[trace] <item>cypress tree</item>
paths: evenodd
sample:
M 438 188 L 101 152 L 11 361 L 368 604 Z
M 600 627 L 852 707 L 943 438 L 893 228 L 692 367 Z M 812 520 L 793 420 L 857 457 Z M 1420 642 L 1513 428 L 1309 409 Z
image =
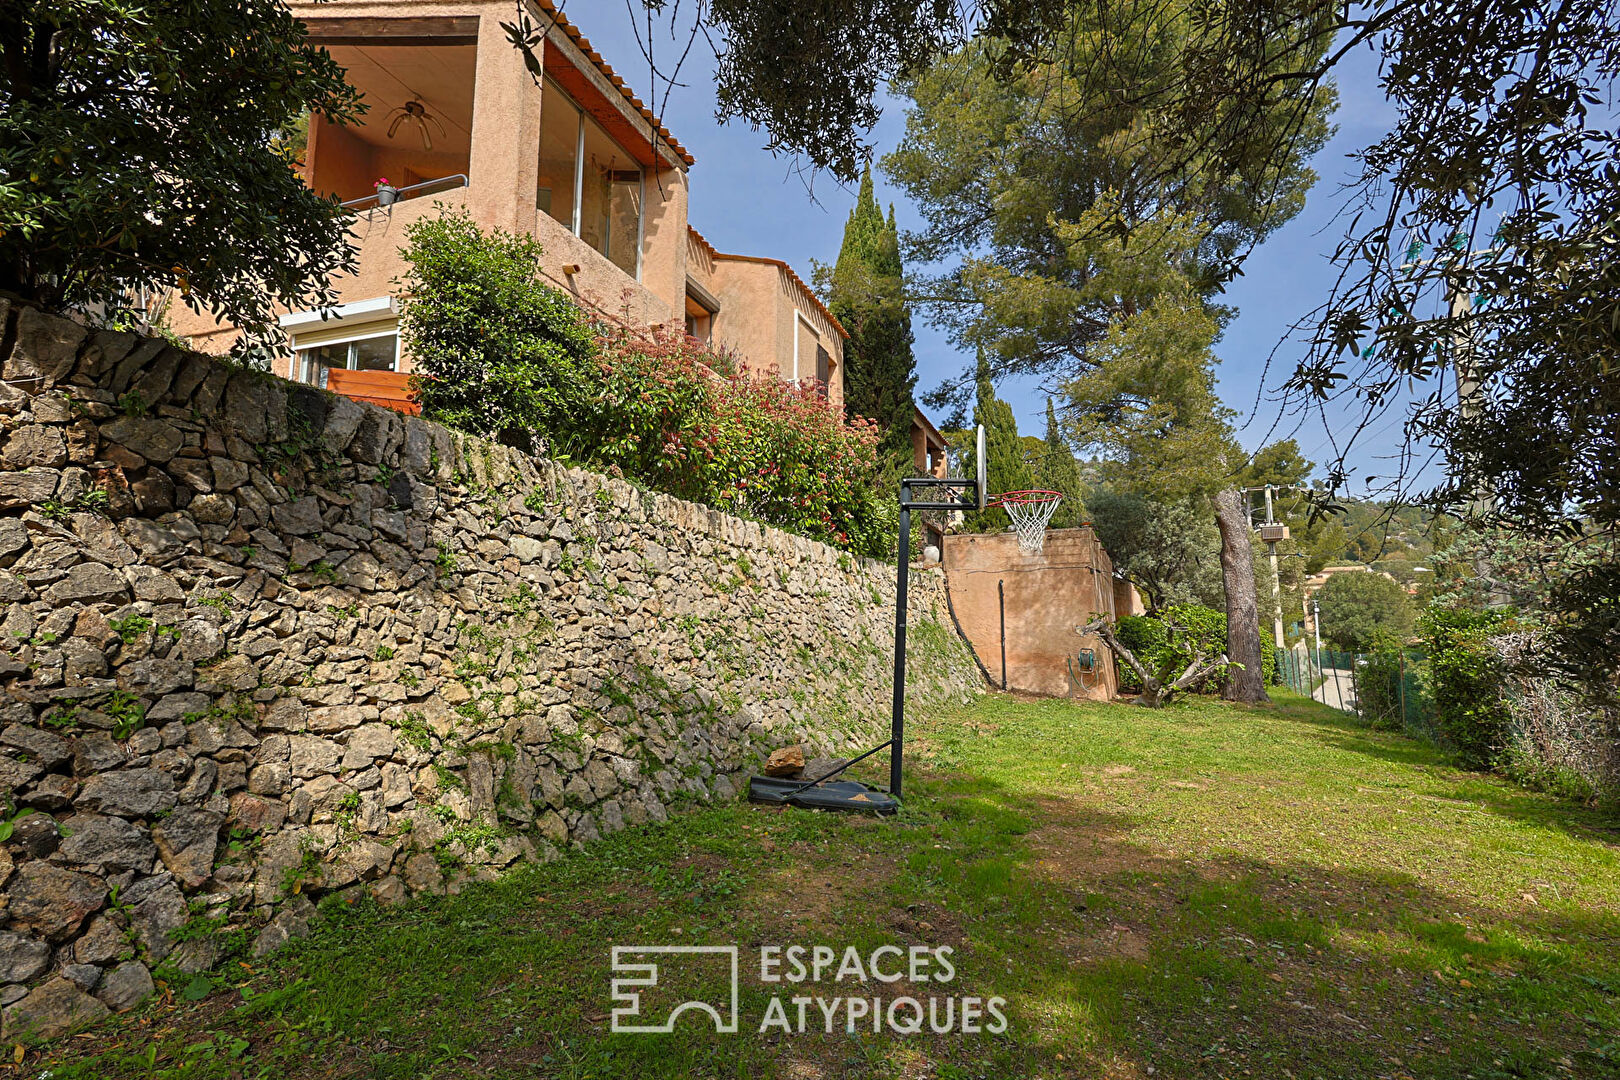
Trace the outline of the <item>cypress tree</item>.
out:
M 1048 398 L 1046 409 L 1047 428 L 1041 454 L 1034 469 L 1036 487 L 1061 492 L 1065 498 L 1056 511 L 1050 524 L 1050 528 L 1073 528 L 1085 521 L 1085 508 L 1082 498 L 1083 478 L 1079 464 L 1067 442 L 1062 436 L 1052 400 Z
M 909 460 L 911 452 L 910 432 L 916 380 L 910 310 L 903 300 L 903 272 L 893 206 L 886 220 L 875 199 L 870 166 L 864 171 L 857 203 L 848 220 L 833 276 L 829 307 L 850 334 L 844 349 L 844 401 L 846 412 L 876 420 L 882 432 L 881 453 L 892 461 Z
M 995 396 L 988 363 L 981 353 L 977 371 L 977 399 L 973 422 L 986 428 L 987 479 L 991 495 L 1032 488 L 1036 486 L 1017 431 L 1016 419 L 1009 404 Z M 994 532 L 1006 529 L 1011 524 L 1004 511 L 993 508 L 967 516 L 966 527 L 972 531 Z M 976 468 L 976 463 L 969 460 L 969 468 Z

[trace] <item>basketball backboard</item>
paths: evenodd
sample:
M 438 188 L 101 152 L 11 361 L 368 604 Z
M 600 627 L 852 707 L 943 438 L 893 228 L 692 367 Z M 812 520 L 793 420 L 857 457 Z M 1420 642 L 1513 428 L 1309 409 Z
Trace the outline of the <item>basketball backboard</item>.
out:
M 988 498 L 987 457 L 985 427 L 981 424 L 976 427 L 975 456 L 976 482 L 976 495 L 977 509 L 984 511 Z

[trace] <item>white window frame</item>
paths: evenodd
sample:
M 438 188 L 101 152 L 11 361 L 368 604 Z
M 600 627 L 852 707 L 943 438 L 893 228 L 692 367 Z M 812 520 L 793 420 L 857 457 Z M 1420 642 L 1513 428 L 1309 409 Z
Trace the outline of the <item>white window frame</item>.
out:
M 399 330 L 397 325 L 362 332 L 357 328 L 355 333 L 327 340 L 301 343 L 295 338 L 293 342 L 295 361 L 297 366 L 296 381 L 309 385 L 319 385 L 310 381 L 306 353 L 315 349 L 344 345 L 352 346 L 346 351 L 346 370 L 357 370 L 355 350 L 351 347 L 357 342 L 393 336 L 395 343 L 391 371 L 398 372 L 400 362 Z

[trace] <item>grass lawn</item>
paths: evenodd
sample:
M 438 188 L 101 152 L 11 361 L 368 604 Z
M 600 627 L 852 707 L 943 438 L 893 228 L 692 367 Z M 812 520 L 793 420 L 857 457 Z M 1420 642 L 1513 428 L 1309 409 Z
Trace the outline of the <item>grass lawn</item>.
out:
M 209 997 L 191 1002 L 180 992 L 56 1047 L 29 1050 L 16 1075 L 66 1077 L 789 1077 L 1019 1078 L 1024 1077 L 1614 1077 L 1620 1074 L 1620 838 L 1615 820 L 1445 766 L 1433 752 L 1399 736 L 1372 733 L 1300 697 L 1280 693 L 1277 707 L 1251 710 L 1198 700 L 1165 710 L 991 697 L 947 717 L 917 718 L 907 811 L 891 821 L 727 805 L 618 835 L 558 863 L 523 869 L 454 897 L 392 910 L 333 901 L 313 938 L 265 962 L 232 962 Z M 673 1035 L 610 1034 L 610 946 L 685 942 L 742 947 L 741 1033 L 717 1035 L 706 1017 L 686 1013 Z M 812 1004 L 805 1034 L 757 1030 L 770 997 L 939 995 L 1005 998 L 1006 1033 L 875 1035 L 868 1021 L 848 1035 L 843 1013 L 831 1035 Z M 819 983 L 813 987 L 760 983 L 757 946 L 952 946 L 955 977 L 949 984 Z M 712 963 L 668 968 L 724 1002 L 727 980 Z

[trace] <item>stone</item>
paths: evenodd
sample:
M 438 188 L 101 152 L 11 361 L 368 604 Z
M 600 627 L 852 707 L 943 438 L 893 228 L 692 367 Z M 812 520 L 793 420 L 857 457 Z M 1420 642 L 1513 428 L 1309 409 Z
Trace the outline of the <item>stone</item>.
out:
M 119 965 L 102 978 L 96 997 L 113 1012 L 120 1013 L 129 1011 L 155 992 L 154 983 L 147 965 L 135 960 L 130 960 Z
M 20 306 L 16 322 L 15 340 L 3 366 L 4 377 L 14 385 L 39 393 L 68 378 L 74 368 L 79 347 L 87 335 L 87 330 L 77 323 L 30 306 Z
M 248 482 L 248 470 L 247 466 L 233 459 L 224 457 L 216 457 L 211 460 L 213 485 L 218 492 L 232 492 Z
M 390 875 L 372 883 L 368 890 L 371 896 L 380 904 L 387 906 L 393 906 L 405 901 L 408 896 L 408 891 L 402 879 L 394 875 Z
M 248 691 L 258 688 L 260 681 L 260 675 L 257 668 L 248 657 L 241 655 L 229 655 L 197 672 L 196 685 L 199 690 L 220 693 L 228 691 Z
M 797 777 L 803 772 L 806 763 L 802 746 L 795 745 L 773 751 L 769 756 L 763 770 L 766 776 L 787 777 Z
M 182 893 L 174 881 L 166 878 L 157 884 L 146 897 L 131 908 L 130 917 L 138 941 L 149 958 L 155 961 L 162 961 L 174 947 L 171 934 L 190 921 L 190 913 Z
M 365 407 L 350 399 L 336 396 L 330 402 L 321 436 L 322 441 L 328 450 L 337 453 L 346 450 L 366 413 Z
M 310 710 L 308 723 L 310 730 L 322 734 L 335 734 L 359 727 L 367 717 L 367 712 L 359 706 L 346 705 L 317 708 Z
M 7 931 L 0 931 L 0 983 L 27 983 L 41 975 L 48 968 L 52 953 L 51 947 L 44 942 Z
M 174 968 L 184 974 L 196 974 L 209 970 L 218 963 L 220 948 L 213 937 L 201 937 L 188 939 L 178 943 L 165 961 L 166 965 Z
M 309 924 L 315 913 L 314 905 L 305 897 L 300 894 L 288 898 L 281 910 L 273 917 L 256 938 L 251 950 L 254 957 L 263 957 L 273 952 L 295 938 L 306 938 L 310 932 Z
M 248 791 L 256 795 L 267 796 L 279 796 L 285 794 L 289 788 L 291 776 L 289 766 L 282 762 L 269 762 L 252 767 L 248 775 L 247 782 Z
M 277 832 L 286 821 L 287 813 L 285 805 L 277 799 L 269 799 L 246 793 L 238 793 L 230 797 L 230 820 L 240 827 L 256 833 L 267 834 Z
M 5 1008 L 2 1017 L 3 1038 L 8 1042 L 26 1036 L 42 1039 L 50 1039 L 95 1022 L 109 1015 L 108 1006 L 87 994 L 66 978 L 57 977 L 36 988 L 25 998 Z
M 403 872 L 403 879 L 411 891 L 437 893 L 443 890 L 443 874 L 438 862 L 432 855 L 423 852 L 419 852 L 407 858 Z
M 153 472 L 130 485 L 130 492 L 139 511 L 146 516 L 159 516 L 173 511 L 177 506 L 175 486 L 165 473 Z
M 381 723 L 363 724 L 350 733 L 343 761 L 343 768 L 352 770 L 368 767 L 375 759 L 392 757 L 398 747 L 392 727 Z
M 133 948 L 123 931 L 106 915 L 97 915 L 90 922 L 84 933 L 74 944 L 72 948 L 74 958 L 77 962 L 102 965 L 132 955 Z
M 337 742 L 313 736 L 292 736 L 290 740 L 290 766 L 293 777 L 305 779 L 335 771 L 342 757 L 343 749 Z
M 47 770 L 55 769 L 71 760 L 73 747 L 67 740 L 42 729 L 26 725 L 14 724 L 0 731 L 0 746 L 26 753 L 29 758 Z
M 169 462 L 184 444 L 184 437 L 180 430 L 168 421 L 152 418 L 120 417 L 100 426 L 102 438 L 119 445 L 146 460 L 161 464 Z
M 138 564 L 125 567 L 124 572 L 136 599 L 156 603 L 181 603 L 185 598 L 184 591 L 171 576 L 153 567 Z
M 17 470 L 38 466 L 58 469 L 67 463 L 67 443 L 62 430 L 53 426 L 31 424 L 17 427 L 0 447 L 0 462 L 6 469 Z
M 101 909 L 108 894 L 108 886 L 94 875 L 69 871 L 49 863 L 35 860 L 19 866 L 9 888 L 9 916 L 12 928 L 54 942 L 66 941 L 75 936 L 88 917 Z
M 231 376 L 226 387 L 221 418 L 223 429 L 250 444 L 264 443 L 271 434 L 269 422 L 273 413 L 272 399 L 278 395 L 271 380 L 255 372 L 239 371 Z
M 298 500 L 273 507 L 271 511 L 272 520 L 280 531 L 293 535 L 307 535 L 321 532 L 322 524 L 319 502 L 315 497 L 310 496 Z
M 20 800 L 23 805 L 39 810 L 55 811 L 65 809 L 71 805 L 72 798 L 78 787 L 77 782 L 70 777 L 60 774 L 48 774 L 37 781 L 33 789 L 24 794 Z
M 227 494 L 210 493 L 194 496 L 187 508 L 197 522 L 201 524 L 229 524 L 236 515 L 236 501 Z
M 307 729 L 309 717 L 308 709 L 303 703 L 291 698 L 281 698 L 270 704 L 260 719 L 259 726 L 261 730 L 273 732 L 301 732 Z
M 227 646 L 224 633 L 206 619 L 194 618 L 185 621 L 179 625 L 178 651 L 181 658 L 195 663 L 213 660 L 224 652 Z
M 211 877 L 220 828 L 225 815 L 209 810 L 185 806 L 152 827 L 152 838 L 165 865 L 187 889 L 196 889 Z
M 100 733 L 90 733 L 72 740 L 73 769 L 75 774 L 82 777 L 116 768 L 126 762 L 127 756 L 122 746 L 108 735 Z
M 60 970 L 60 974 L 71 981 L 82 990 L 87 992 L 92 991 L 101 978 L 102 971 L 97 965 L 83 964 L 64 964 Z
M 142 696 L 162 696 L 192 685 L 196 678 L 195 666 L 178 658 L 149 658 L 121 665 L 117 673 L 120 689 Z
M 2 518 L 0 522 L 0 560 L 24 551 L 30 546 L 29 531 L 19 518 Z
M 59 855 L 70 863 L 102 867 L 107 870 L 149 872 L 158 851 L 144 829 L 122 818 L 82 814 L 68 819 L 64 824 L 64 831 L 68 834 L 59 847 Z
M 20 471 L 0 472 L 0 502 L 11 500 L 19 503 L 36 505 L 47 501 L 53 496 L 60 480 L 60 473 L 54 470 L 35 467 Z
M 45 593 L 45 598 L 56 604 L 79 602 L 126 601 L 129 595 L 129 586 L 121 573 L 103 564 L 86 562 L 73 567 L 64 579 L 50 586 Z
M 513 554 L 523 563 L 531 563 L 542 558 L 544 554 L 544 544 L 540 541 L 522 535 L 518 535 L 511 538 L 510 545 Z
M 123 817 L 147 817 L 173 808 L 177 803 L 173 777 L 158 769 L 140 768 L 98 774 L 87 779 L 76 801 L 78 807 Z
M 26 816 L 12 819 L 14 829 L 9 843 L 20 848 L 35 859 L 45 859 L 57 850 L 61 840 L 59 829 L 55 820 L 50 814 L 32 813 Z

